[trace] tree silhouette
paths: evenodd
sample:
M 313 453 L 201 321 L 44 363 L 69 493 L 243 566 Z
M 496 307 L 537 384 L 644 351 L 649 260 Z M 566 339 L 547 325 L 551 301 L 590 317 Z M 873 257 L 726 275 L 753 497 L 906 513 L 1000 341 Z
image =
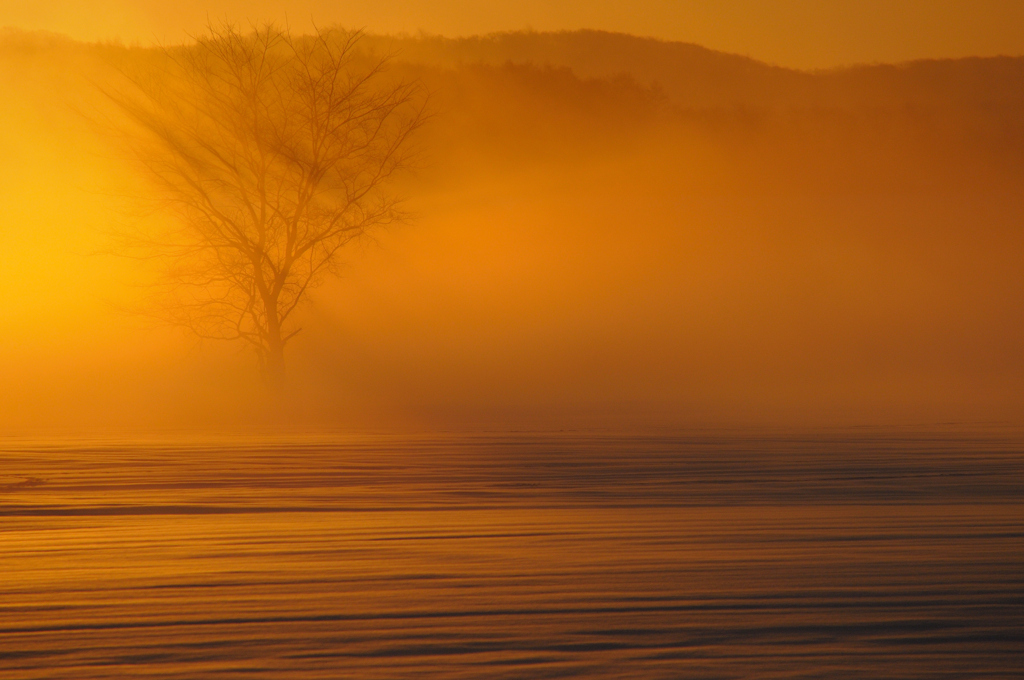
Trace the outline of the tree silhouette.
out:
M 203 337 L 242 340 L 255 348 L 263 376 L 271 387 L 284 385 L 286 344 L 301 330 L 293 326 L 293 313 L 325 275 L 335 269 L 341 248 L 371 228 L 391 222 L 399 216 L 389 180 L 408 159 L 409 136 L 424 122 L 424 100 L 415 84 L 390 77 L 386 61 L 357 48 L 360 33 L 318 29 L 312 36 L 299 36 L 269 25 L 244 32 L 233 26 L 211 29 L 188 46 L 164 49 L 128 79 L 131 86 L 107 93 L 137 128 L 132 136 L 137 155 L 159 187 L 161 196 L 176 217 L 174 230 L 143 242 L 150 254 L 164 261 L 169 291 L 160 307 L 161 315 Z

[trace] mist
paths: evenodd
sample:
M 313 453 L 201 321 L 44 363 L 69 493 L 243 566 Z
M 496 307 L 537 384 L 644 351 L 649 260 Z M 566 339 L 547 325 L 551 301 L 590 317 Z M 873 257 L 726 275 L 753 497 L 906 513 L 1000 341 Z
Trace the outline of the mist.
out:
M 99 86 L 119 78 L 114 64 L 145 63 L 151 48 L 88 44 L 48 35 L 7 32 L 0 42 L 0 265 L 4 333 L 0 334 L 0 431 L 183 429 L 636 429 L 758 425 L 867 425 L 1020 422 L 1024 291 L 1020 258 L 1024 237 L 1024 58 L 971 58 L 803 73 L 692 46 L 597 32 L 511 34 L 460 40 L 367 36 L 366 48 L 393 51 L 392 72 L 423 85 L 432 116 L 415 138 L 416 162 L 396 179 L 407 218 L 348 246 L 339 275 L 316 289 L 301 313 L 301 332 L 288 347 L 289 384 L 284 400 L 264 397 L 254 360 L 243 346 L 195 339 L 144 314 L 156 264 L 118 254 L 116 234 L 172 219 L 148 206 L 148 185 L 117 136 L 118 122 Z

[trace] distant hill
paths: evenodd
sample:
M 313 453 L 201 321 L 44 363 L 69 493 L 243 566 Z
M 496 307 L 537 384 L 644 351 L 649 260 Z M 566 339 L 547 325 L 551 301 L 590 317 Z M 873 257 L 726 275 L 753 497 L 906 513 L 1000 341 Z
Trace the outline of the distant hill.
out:
M 691 44 L 592 30 L 565 32 L 510 32 L 455 39 L 436 36 L 366 36 L 364 44 L 377 51 L 394 53 L 395 61 L 419 68 L 458 70 L 467 67 L 516 65 L 569 70 L 579 80 L 629 80 L 683 110 L 759 109 L 832 109 L 981 108 L 1008 107 L 1015 112 L 1024 108 L 1024 57 L 999 57 L 917 61 L 900 64 L 873 64 L 816 72 L 801 71 L 774 66 L 743 56 L 721 52 Z M 0 57 L 76 52 L 85 57 L 125 48 L 113 44 L 89 45 L 47 32 L 27 32 L 9 28 L 0 30 Z
M 1024 104 L 1024 57 L 971 58 L 951 60 L 925 60 L 896 65 L 868 65 L 818 72 L 805 72 L 773 66 L 742 56 L 715 51 L 696 45 L 600 31 L 551 32 L 518 32 L 454 39 L 432 36 L 410 37 L 370 37 L 377 46 L 394 50 L 398 59 L 412 63 L 453 68 L 470 64 L 500 65 L 507 63 L 570 68 L 577 77 L 603 79 L 626 75 L 645 87 L 658 89 L 675 105 L 686 109 L 809 107 L 831 108 L 990 105 L 1007 103 Z
M 373 39 L 394 49 L 399 58 L 410 62 L 450 67 L 471 64 L 501 65 L 507 63 L 570 68 L 576 76 L 586 79 L 604 79 L 627 75 L 643 86 L 659 89 L 675 103 L 688 108 L 714 108 L 741 105 L 764 106 L 778 101 L 781 93 L 789 99 L 810 92 L 814 78 L 808 74 L 768 65 L 750 58 L 719 52 L 695 45 L 600 31 L 585 30 L 553 33 L 518 32 L 454 39 L 433 36 Z
M 896 167 L 909 158 L 930 158 L 929 167 L 937 165 L 970 174 L 966 158 L 1016 174 L 1024 172 L 1024 56 L 920 61 L 896 65 L 867 65 L 820 72 L 804 72 L 772 66 L 747 57 L 719 52 L 695 45 L 598 31 L 548 33 L 520 32 L 454 39 L 432 36 L 365 36 L 366 48 L 394 54 L 394 65 L 404 76 L 418 78 L 432 94 L 435 117 L 425 141 L 431 141 L 435 159 L 467 151 L 496 158 L 552 158 L 591 151 L 602 155 L 616 145 L 635 145 L 653 137 L 661 147 L 678 138 L 714 140 L 751 158 L 815 158 L 814 168 L 856 155 L 873 157 L 871 175 L 883 167 Z M 32 106 L 37 116 L 73 101 L 95 95 L 94 79 L 110 73 L 110 62 L 144 60 L 151 49 L 110 44 L 84 44 L 53 34 L 0 30 L 0 80 L 13 95 L 11 105 Z M 26 96 L 32 90 L 38 102 L 30 105 Z

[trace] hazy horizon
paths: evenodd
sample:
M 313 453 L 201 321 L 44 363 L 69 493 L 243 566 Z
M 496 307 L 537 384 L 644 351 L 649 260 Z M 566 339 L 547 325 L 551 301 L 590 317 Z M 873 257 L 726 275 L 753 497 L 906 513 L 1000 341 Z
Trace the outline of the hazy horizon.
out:
M 895 63 L 921 59 L 1024 54 L 1024 38 L 1016 28 L 1024 21 L 1024 6 L 1013 0 L 949 0 L 886 2 L 879 0 L 843 0 L 823 4 L 806 0 L 783 0 L 768 4 L 752 0 L 729 0 L 713 3 L 644 1 L 627 8 L 606 0 L 581 6 L 577 3 L 497 0 L 483 5 L 459 0 L 425 3 L 420 0 L 351 1 L 341 5 L 318 0 L 190 0 L 169 5 L 143 0 L 104 0 L 84 6 L 67 0 L 42 0 L 33 4 L 0 3 L 0 27 L 51 31 L 85 41 L 119 40 L 146 45 L 176 43 L 203 31 L 210 21 L 275 21 L 306 33 L 314 22 L 383 34 L 432 35 L 456 38 L 526 30 L 542 32 L 594 29 L 699 45 L 715 50 L 747 56 L 763 62 L 798 69 L 825 69 L 858 64 Z

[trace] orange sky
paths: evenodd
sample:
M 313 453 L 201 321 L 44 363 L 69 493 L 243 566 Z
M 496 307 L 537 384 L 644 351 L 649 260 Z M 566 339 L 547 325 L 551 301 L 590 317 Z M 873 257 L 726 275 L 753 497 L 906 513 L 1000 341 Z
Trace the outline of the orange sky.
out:
M 1017 0 L 747 0 L 688 1 L 684 0 L 587 0 L 337 0 L 113 0 L 36 0 L 0 0 L 0 25 L 53 31 L 88 40 L 116 38 L 143 42 L 177 40 L 185 31 L 196 31 L 210 18 L 271 18 L 303 28 L 311 19 L 379 32 L 427 32 L 453 36 L 522 29 L 550 30 L 592 28 L 691 42 L 796 68 L 825 68 L 849 63 L 902 61 L 917 58 L 1024 54 L 1024 2 Z

